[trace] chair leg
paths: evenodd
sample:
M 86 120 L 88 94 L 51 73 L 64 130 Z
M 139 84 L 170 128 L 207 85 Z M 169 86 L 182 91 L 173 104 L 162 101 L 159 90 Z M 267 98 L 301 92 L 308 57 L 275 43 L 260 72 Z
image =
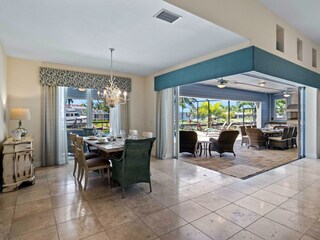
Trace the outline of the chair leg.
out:
M 87 169 L 85 172 L 85 179 L 84 190 L 86 190 L 88 182 L 88 179 L 89 175 Z
M 79 181 L 80 180 L 81 170 L 82 169 L 80 164 L 79 163 L 78 167 L 77 180 Z
M 108 179 L 108 183 L 110 186 L 110 168 L 107 168 Z
M 151 181 L 149 182 L 150 194 L 152 191 Z
M 80 182 L 82 182 L 83 177 L 84 173 L 84 169 L 81 169 L 81 174 L 79 183 Z
M 235 152 L 233 152 L 235 158 L 236 155 Z
M 75 174 L 77 167 L 78 164 L 76 160 L 74 160 L 74 165 L 73 176 L 75 176 Z
M 104 177 L 104 169 L 100 169 L 102 180 Z

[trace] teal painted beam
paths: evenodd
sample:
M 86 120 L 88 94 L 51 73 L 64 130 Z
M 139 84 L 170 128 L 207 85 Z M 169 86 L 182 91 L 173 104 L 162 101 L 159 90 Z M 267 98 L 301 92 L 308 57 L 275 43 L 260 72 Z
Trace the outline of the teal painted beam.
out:
M 287 80 L 300 84 L 316 88 L 320 88 L 320 74 L 310 70 L 291 62 L 272 54 L 254 46 L 254 69 L 255 71 L 269 75 Z
M 253 70 L 253 47 L 249 47 L 225 55 L 208 60 L 164 74 L 155 77 L 155 91 L 182 85 L 189 84 L 201 81 L 213 79 L 246 72 Z
M 219 78 L 251 71 L 255 71 L 294 82 L 300 84 L 316 88 L 320 88 L 320 74 L 312 71 L 258 48 L 253 46 L 243 49 L 218 57 L 173 71 L 171 72 L 156 76 L 154 81 L 155 91 L 178 86 Z

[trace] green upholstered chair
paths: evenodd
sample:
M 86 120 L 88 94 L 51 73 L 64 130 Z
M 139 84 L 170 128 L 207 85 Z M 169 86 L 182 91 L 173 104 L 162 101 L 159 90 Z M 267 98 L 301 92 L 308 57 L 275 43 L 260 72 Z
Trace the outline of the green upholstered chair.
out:
M 150 191 L 152 191 L 150 173 L 150 165 L 151 151 L 155 138 L 140 139 L 138 140 L 130 139 L 125 139 L 124 150 L 122 156 L 118 159 L 113 157 L 111 158 L 112 164 L 112 180 L 117 181 L 121 185 L 122 189 L 122 198 L 124 198 L 124 188 L 134 183 L 144 182 L 149 183 Z

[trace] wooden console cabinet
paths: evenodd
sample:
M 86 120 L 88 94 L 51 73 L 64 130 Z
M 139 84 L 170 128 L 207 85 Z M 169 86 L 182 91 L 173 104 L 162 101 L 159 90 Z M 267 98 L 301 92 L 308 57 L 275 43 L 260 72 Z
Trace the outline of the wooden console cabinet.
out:
M 11 191 L 17 189 L 21 183 L 26 182 L 30 182 L 34 185 L 35 179 L 33 161 L 34 151 L 33 144 L 33 138 L 28 136 L 21 138 L 21 141 L 16 141 L 9 137 L 3 144 L 3 162 L 2 160 L 3 168 L 3 180 L 2 191 L 5 192 Z

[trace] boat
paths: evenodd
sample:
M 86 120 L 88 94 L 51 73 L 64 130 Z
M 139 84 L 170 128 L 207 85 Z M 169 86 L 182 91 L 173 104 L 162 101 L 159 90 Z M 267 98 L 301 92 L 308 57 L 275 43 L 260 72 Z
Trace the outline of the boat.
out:
M 82 126 L 86 124 L 87 124 L 87 116 L 80 115 L 80 114 L 76 109 L 72 108 L 66 108 L 66 126 L 69 127 L 78 126 Z

